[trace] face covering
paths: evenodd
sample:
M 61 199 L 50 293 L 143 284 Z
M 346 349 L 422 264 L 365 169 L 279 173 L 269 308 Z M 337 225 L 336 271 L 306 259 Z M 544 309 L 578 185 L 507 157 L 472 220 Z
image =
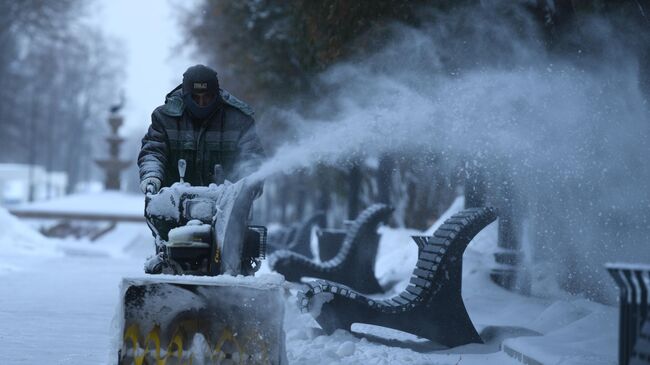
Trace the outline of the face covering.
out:
M 191 94 L 183 94 L 183 100 L 186 107 L 192 116 L 197 119 L 203 119 L 207 118 L 213 114 L 218 107 L 218 97 L 215 97 L 212 102 L 207 105 L 203 107 L 199 106 L 193 99 Z

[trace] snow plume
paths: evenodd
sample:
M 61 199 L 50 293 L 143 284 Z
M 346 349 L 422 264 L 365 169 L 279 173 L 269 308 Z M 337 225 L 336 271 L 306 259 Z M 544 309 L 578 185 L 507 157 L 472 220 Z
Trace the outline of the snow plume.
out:
M 647 37 L 648 31 L 628 28 L 623 33 L 614 21 L 584 16 L 556 40 L 552 52 L 545 46 L 542 31 L 524 4 L 507 1 L 482 1 L 480 5 L 457 10 L 451 13 L 423 12 L 423 27 L 416 29 L 396 25 L 388 45 L 370 57 L 341 64 L 322 75 L 323 95 L 316 110 L 311 110 L 308 117 L 295 110 L 287 110 L 283 115 L 296 129 L 297 139 L 281 147 L 259 172 L 263 177 L 313 166 L 317 163 L 339 164 L 352 157 L 375 156 L 384 152 L 425 156 L 431 153 L 465 161 L 465 166 L 504 172 L 525 207 L 530 257 L 538 264 L 530 269 L 542 281 L 555 274 L 564 287 L 605 300 L 612 297 L 614 286 L 604 272 L 602 262 L 609 260 L 648 260 L 650 193 L 649 135 L 650 123 L 646 101 L 639 85 L 639 58 L 629 40 Z M 491 183 L 502 184 L 505 180 L 495 177 Z

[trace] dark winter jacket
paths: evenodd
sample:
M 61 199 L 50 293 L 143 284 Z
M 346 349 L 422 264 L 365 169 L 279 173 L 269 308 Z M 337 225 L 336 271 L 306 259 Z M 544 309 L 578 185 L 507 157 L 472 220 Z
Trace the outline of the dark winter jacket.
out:
M 217 111 L 210 117 L 202 121 L 194 121 L 184 107 L 181 95 L 181 90 L 177 88 L 168 94 L 164 105 L 158 107 L 153 111 L 151 124 L 147 133 L 142 140 L 142 147 L 138 157 L 140 180 L 150 177 L 158 177 L 162 182 L 162 186 L 169 186 L 179 180 L 178 159 L 184 159 L 188 162 L 184 180 L 195 186 L 206 186 L 214 181 L 214 164 L 221 164 L 225 173 L 225 178 L 233 182 L 254 172 L 259 166 L 264 156 L 264 150 L 255 131 L 253 113 L 250 107 L 225 91 L 220 90 L 221 103 Z

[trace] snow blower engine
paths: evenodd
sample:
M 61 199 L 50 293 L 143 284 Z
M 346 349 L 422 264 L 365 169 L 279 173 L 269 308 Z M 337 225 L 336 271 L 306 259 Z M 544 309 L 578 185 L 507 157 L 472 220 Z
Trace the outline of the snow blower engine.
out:
M 233 275 L 252 275 L 258 270 L 265 255 L 267 227 L 248 225 L 250 210 L 260 183 L 251 183 L 244 179 L 234 184 L 223 180 L 223 172 L 220 165 L 215 165 L 215 182 L 207 187 L 192 186 L 184 181 L 186 161 L 180 159 L 178 164 L 180 181 L 167 188 L 162 188 L 159 194 L 146 194 L 145 211 L 146 220 L 155 238 L 156 254 L 148 259 L 145 265 L 145 272 L 150 274 L 197 275 L 213 276 L 226 273 Z

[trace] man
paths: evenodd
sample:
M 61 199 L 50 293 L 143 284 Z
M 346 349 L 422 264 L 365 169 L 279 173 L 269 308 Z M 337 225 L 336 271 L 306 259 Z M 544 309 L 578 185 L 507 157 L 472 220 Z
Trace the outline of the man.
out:
M 184 180 L 194 186 L 206 186 L 220 178 L 214 176 L 216 163 L 222 166 L 225 179 L 234 182 L 254 172 L 259 166 L 264 156 L 264 150 L 255 131 L 252 108 L 220 88 L 217 73 L 210 68 L 203 65 L 196 65 L 187 69 L 183 76 L 183 83 L 167 94 L 165 104 L 153 110 L 151 124 L 147 133 L 143 139 L 138 161 L 142 193 L 157 193 L 161 187 L 169 186 L 180 179 L 177 166 L 180 159 L 185 159 L 187 166 Z

